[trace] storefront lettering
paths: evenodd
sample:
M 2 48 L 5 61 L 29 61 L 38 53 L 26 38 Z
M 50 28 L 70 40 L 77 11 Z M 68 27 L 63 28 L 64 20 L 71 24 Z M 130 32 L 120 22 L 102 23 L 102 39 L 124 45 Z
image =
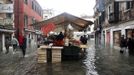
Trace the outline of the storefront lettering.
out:
M 5 13 L 8 12 L 6 13 L 11 12 L 12 14 L 13 10 L 13 4 L 3 4 L 5 5 L 0 5 L 0 12 L 3 12 Z

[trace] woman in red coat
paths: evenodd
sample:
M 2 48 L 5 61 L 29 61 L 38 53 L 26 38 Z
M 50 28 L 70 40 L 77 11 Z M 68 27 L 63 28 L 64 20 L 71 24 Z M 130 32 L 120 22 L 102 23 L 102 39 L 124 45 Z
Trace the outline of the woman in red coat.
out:
M 23 57 L 25 57 L 27 44 L 26 45 L 26 41 L 27 41 L 25 36 L 20 35 L 19 38 L 19 44 L 23 54 Z

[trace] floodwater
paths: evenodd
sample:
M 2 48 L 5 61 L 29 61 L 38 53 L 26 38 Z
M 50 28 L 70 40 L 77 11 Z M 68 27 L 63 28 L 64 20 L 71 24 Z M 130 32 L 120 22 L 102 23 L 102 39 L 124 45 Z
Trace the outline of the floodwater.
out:
M 130 55 L 128 54 L 128 50 L 126 50 L 123 54 L 119 52 L 119 50 L 112 49 L 106 48 L 102 48 L 96 47 L 95 49 L 94 41 L 88 41 L 88 48 L 86 49 L 86 53 L 84 58 L 78 61 L 66 61 L 54 63 L 44 64 L 38 64 L 37 61 L 37 57 L 36 53 L 32 53 L 29 57 L 23 58 L 18 57 L 18 56 L 16 53 L 15 55 L 9 54 L 5 55 L 1 55 L 0 60 L 0 75 L 134 75 L 134 55 Z
M 95 50 L 93 42 L 91 43 L 93 44 L 89 44 L 89 48 L 87 48 L 86 52 L 86 56 L 82 59 L 78 61 L 64 61 L 60 63 L 56 63 L 44 64 L 36 64 L 36 66 L 30 71 L 25 75 L 98 75 L 97 71 L 95 69 Z
M 82 60 L 76 61 L 67 61 L 59 63 L 45 64 L 36 64 L 36 67 L 35 67 L 25 75 L 134 75 L 134 57 L 133 55 L 129 55 L 127 49 L 123 54 L 119 52 L 119 50 L 112 49 L 106 48 L 95 48 L 94 42 L 93 41 L 89 41 L 88 43 L 88 47 L 86 51 L 86 55 Z
M 119 50 L 112 49 L 108 49 L 104 48 L 106 49 L 101 48 L 103 49 L 96 48 L 96 58 L 95 56 L 96 62 L 95 60 L 96 69 L 99 75 L 134 75 L 134 55 L 130 55 L 128 54 L 128 50 L 124 51 L 124 52 L 123 54 L 119 52 Z

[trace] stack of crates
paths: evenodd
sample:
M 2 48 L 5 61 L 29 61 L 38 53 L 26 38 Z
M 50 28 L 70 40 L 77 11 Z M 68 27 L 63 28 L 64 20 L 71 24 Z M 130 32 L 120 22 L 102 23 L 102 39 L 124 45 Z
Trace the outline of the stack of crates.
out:
M 61 61 L 61 49 L 53 49 L 52 52 L 52 63 L 62 62 Z
M 47 51 L 40 48 L 38 48 L 38 63 L 46 63 L 47 62 L 47 58 L 46 60 L 47 57 L 46 52 Z

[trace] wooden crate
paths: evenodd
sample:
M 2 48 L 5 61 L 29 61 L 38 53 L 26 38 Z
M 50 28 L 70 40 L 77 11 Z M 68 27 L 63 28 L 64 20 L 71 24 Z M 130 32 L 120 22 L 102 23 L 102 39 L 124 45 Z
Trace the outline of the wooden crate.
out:
M 46 50 L 39 49 L 37 53 L 38 53 L 38 63 L 46 63 Z
M 52 63 L 62 62 L 61 61 L 61 49 L 53 49 L 52 52 Z

